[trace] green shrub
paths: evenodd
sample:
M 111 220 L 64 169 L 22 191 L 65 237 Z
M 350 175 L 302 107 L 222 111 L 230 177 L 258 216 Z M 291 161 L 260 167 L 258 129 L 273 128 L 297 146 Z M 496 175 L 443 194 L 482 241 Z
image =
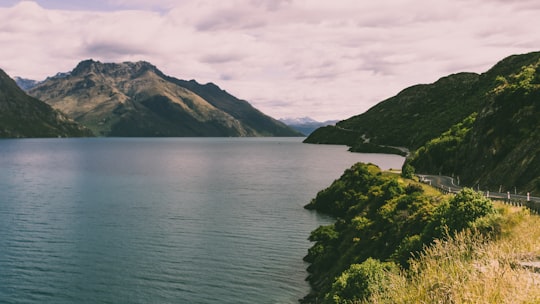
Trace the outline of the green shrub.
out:
M 410 163 L 409 161 L 405 161 L 404 165 L 402 167 L 402 173 L 401 175 L 402 177 L 412 179 L 415 173 L 415 169 L 414 168 Z
M 437 207 L 434 213 L 434 218 L 426 227 L 424 234 L 426 238 L 425 241 L 435 238 L 441 238 L 447 233 L 452 233 L 456 231 L 460 231 L 466 228 L 471 228 L 475 222 L 480 218 L 496 213 L 496 210 L 491 201 L 480 193 L 468 188 L 464 188 L 450 200 L 441 202 Z
M 331 291 L 325 296 L 325 303 L 348 303 L 366 300 L 374 293 L 383 293 L 388 288 L 389 282 L 386 272 L 398 272 L 397 266 L 392 263 L 384 263 L 374 259 L 370 258 L 360 264 L 353 264 L 334 281 Z

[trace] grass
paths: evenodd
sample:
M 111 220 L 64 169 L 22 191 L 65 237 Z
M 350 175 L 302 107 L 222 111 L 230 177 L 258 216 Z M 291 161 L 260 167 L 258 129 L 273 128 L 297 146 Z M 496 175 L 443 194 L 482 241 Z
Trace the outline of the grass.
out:
M 421 187 L 426 195 L 427 195 L 434 197 L 448 197 L 448 195 L 444 194 L 443 194 L 437 189 L 425 183 L 419 182 L 417 176 L 413 179 L 402 178 L 401 175 L 401 169 L 395 169 L 391 168 L 382 172 L 383 175 L 392 176 L 396 177 L 400 183 L 408 185 L 413 184 Z
M 534 303 L 540 303 L 540 275 L 521 266 L 522 261 L 540 260 L 540 217 L 529 213 L 527 209 L 495 203 L 501 214 L 497 220 L 497 237 L 488 238 L 479 233 L 468 230 L 436 242 L 411 260 L 411 268 L 398 274 L 388 273 L 390 284 L 383 293 L 373 295 L 366 303 Z

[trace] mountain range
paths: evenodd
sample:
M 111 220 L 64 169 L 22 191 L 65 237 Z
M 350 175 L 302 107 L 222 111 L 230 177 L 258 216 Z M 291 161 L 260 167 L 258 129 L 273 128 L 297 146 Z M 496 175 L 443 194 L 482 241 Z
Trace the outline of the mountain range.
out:
M 364 113 L 339 122 L 335 125 L 318 129 L 304 141 L 310 143 L 347 144 L 354 150 L 362 152 L 364 148 L 394 146 L 405 147 L 412 151 L 405 165 L 411 165 L 418 173 L 442 174 L 460 177 L 462 183 L 476 188 L 497 190 L 502 189 L 524 193 L 529 192 L 540 193 L 540 138 L 539 134 L 540 96 L 540 52 L 512 55 L 502 60 L 484 73 L 460 73 L 446 76 L 431 84 L 422 84 L 407 88 L 396 95 L 379 103 Z
M 309 117 L 301 117 L 297 118 L 282 118 L 278 120 L 306 136 L 309 136 L 312 132 L 321 127 L 326 126 L 333 125 L 339 121 L 337 120 L 330 120 L 322 122 L 313 119 Z
M 37 99 L 29 96 L 23 91 L 18 86 L 4 71 L 0 69 L 0 138 L 16 138 L 39 137 L 75 137 L 92 136 L 92 132 L 88 129 L 83 127 L 53 108 Z
M 147 137 L 208 136 L 215 137 L 228 136 L 302 136 L 298 132 L 252 107 L 248 102 L 235 97 L 211 83 L 200 84 L 193 80 L 186 81 L 165 75 L 153 65 L 147 62 L 102 63 L 94 60 L 81 61 L 70 73 L 61 73 L 28 87 L 28 94 L 46 103 L 92 131 L 97 136 L 136 137 Z
M 31 79 L 24 78 L 17 76 L 13 78 L 13 79 L 16 83 L 22 90 L 27 91 L 32 88 L 39 84 L 39 81 Z

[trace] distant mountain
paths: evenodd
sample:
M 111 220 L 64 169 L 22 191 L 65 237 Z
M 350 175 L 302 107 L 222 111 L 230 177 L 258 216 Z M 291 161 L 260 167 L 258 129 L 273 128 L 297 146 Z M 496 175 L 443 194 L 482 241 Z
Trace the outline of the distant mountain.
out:
M 488 72 L 495 80 L 489 91 L 482 97 L 483 103 L 477 111 L 439 136 L 430 141 L 413 153 L 408 161 L 418 172 L 438 173 L 459 177 L 461 183 L 493 191 L 527 192 L 540 193 L 540 52 L 511 56 L 501 61 Z
M 339 120 L 330 120 L 322 122 L 317 121 L 309 117 L 302 117 L 300 118 L 282 118 L 278 120 L 306 136 L 310 135 L 313 131 L 319 128 L 324 126 L 335 125 Z
M 91 131 L 79 125 L 59 112 L 53 109 L 48 105 L 35 98 L 29 96 L 18 87 L 15 81 L 8 76 L 4 71 L 0 69 L 0 138 L 48 137 L 71 137 L 92 136 Z
M 284 123 L 290 125 L 313 124 L 322 123 L 309 117 L 298 117 L 296 118 L 280 118 L 279 120 Z
M 27 91 L 32 88 L 36 86 L 39 82 L 40 81 L 30 79 L 22 78 L 17 76 L 13 78 L 18 86 L 22 89 L 22 90 Z
M 104 63 L 91 60 L 86 60 L 79 63 L 75 69 L 58 77 L 50 77 L 30 90 L 28 93 L 44 101 L 90 129 L 99 136 L 139 136 L 143 137 L 162 136 L 300 136 L 297 132 L 255 109 L 248 102 L 238 99 L 211 83 L 202 85 L 193 80 L 189 81 L 181 80 L 165 75 L 154 66 L 147 62 Z

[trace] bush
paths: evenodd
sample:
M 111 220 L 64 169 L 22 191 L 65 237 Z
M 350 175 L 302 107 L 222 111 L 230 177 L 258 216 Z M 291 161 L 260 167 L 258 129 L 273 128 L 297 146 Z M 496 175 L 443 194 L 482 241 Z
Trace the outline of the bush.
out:
M 398 272 L 397 266 L 392 263 L 383 263 L 369 257 L 367 260 L 360 264 L 353 264 L 336 279 L 332 286 L 331 291 L 325 296 L 325 303 L 347 303 L 367 300 L 373 293 L 384 293 L 388 287 L 389 283 L 387 275 L 388 272 Z
M 412 179 L 415 173 L 415 169 L 414 168 L 410 163 L 409 161 L 406 161 L 403 166 L 402 169 L 402 173 L 401 175 L 402 177 Z
M 496 213 L 496 210 L 491 201 L 480 193 L 469 188 L 465 188 L 448 201 L 443 202 L 436 208 L 432 222 L 429 223 L 424 231 L 425 241 L 429 242 L 430 239 L 443 237 L 446 233 L 452 233 L 456 231 L 460 231 L 466 228 L 471 228 L 475 222 L 480 218 Z

